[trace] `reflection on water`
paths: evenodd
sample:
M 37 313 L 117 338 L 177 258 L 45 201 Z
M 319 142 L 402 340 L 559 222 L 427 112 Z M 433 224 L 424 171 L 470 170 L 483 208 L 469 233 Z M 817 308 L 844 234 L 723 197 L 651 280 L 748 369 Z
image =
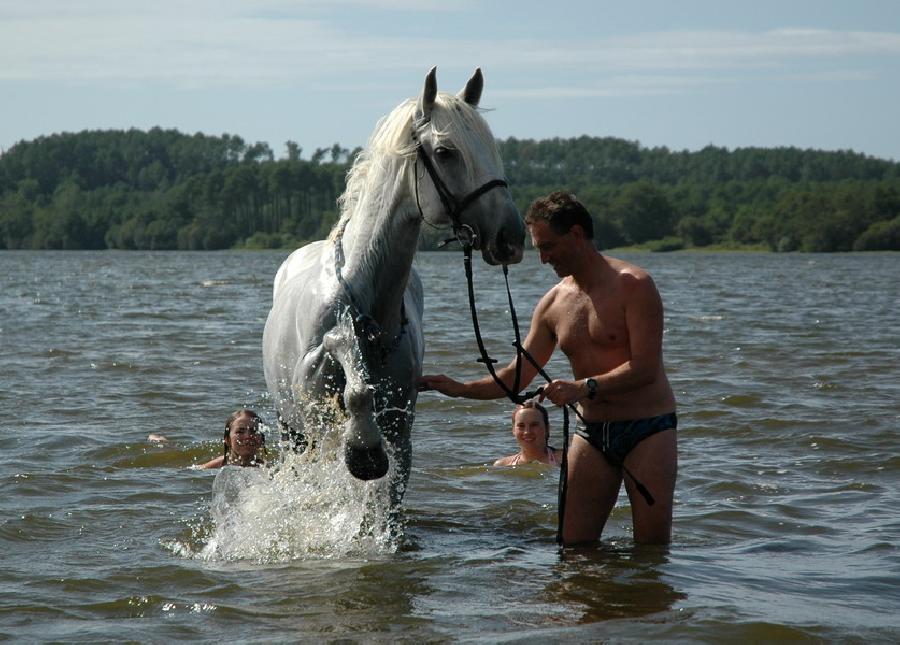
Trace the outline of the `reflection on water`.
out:
M 668 562 L 667 547 L 644 546 L 622 547 L 603 543 L 599 545 L 565 549 L 561 551 L 560 563 L 555 568 L 559 578 L 546 586 L 547 599 L 581 613 L 578 622 L 587 623 L 617 619 L 634 619 L 672 610 L 676 603 L 687 598 L 686 594 L 677 591 L 663 579 L 663 569 Z

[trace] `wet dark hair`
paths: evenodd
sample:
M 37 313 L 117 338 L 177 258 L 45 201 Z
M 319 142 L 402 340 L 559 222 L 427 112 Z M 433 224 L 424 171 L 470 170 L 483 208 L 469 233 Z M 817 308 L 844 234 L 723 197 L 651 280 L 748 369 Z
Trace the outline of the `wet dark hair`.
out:
M 229 445 L 228 441 L 232 424 L 239 418 L 243 416 L 247 416 L 253 420 L 254 426 L 257 430 L 262 421 L 256 412 L 250 409 L 242 408 L 236 410 L 230 414 L 225 423 L 225 430 L 223 436 L 223 466 L 228 463 Z M 262 436 L 263 443 L 265 438 Z
M 574 195 L 561 191 L 555 191 L 544 197 L 535 199 L 528 208 L 524 221 L 526 225 L 531 224 L 538 220 L 546 221 L 554 232 L 559 235 L 563 235 L 569 232 L 573 225 L 580 225 L 588 239 L 594 239 L 593 219 L 587 209 Z
M 512 420 L 515 425 L 516 414 L 523 409 L 536 409 L 542 416 L 546 431 L 546 445 L 549 445 L 549 440 L 550 428 L 548 410 L 543 405 L 532 400 L 530 400 L 518 405 L 514 408 L 512 415 Z

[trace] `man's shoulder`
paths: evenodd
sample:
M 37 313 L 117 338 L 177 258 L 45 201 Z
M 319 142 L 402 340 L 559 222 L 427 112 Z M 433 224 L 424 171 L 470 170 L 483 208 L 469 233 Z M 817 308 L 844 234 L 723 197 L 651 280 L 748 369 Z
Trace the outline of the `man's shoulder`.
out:
M 604 256 L 608 266 L 615 271 L 616 275 L 625 280 L 650 280 L 652 279 L 648 271 L 638 265 L 621 259 L 608 256 Z
M 583 292 L 571 277 L 564 277 L 546 292 L 536 306 L 535 310 L 541 317 L 550 316 L 554 316 L 556 311 L 570 309 L 573 303 L 583 296 Z
M 541 298 L 537 306 L 545 308 L 549 307 L 564 295 L 566 289 L 565 285 L 567 278 L 563 278 L 549 289 Z
M 631 293 L 652 292 L 656 290 L 655 284 L 652 277 L 648 271 L 638 265 L 622 260 L 614 258 L 607 258 L 608 265 L 613 272 L 615 282 L 620 290 L 626 294 Z

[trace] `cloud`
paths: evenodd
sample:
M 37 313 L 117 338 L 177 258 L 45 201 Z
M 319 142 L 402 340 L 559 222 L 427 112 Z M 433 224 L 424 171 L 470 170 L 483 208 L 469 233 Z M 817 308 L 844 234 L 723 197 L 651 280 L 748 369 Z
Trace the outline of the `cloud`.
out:
M 111 3 L 106 0 L 85 0 L 75 3 L 52 0 L 34 0 L 0 10 L 0 80 L 75 82 L 113 81 L 125 84 L 152 82 L 194 87 L 225 85 L 253 87 L 312 81 L 351 86 L 362 76 L 427 67 L 431 62 L 448 61 L 442 67 L 482 65 L 505 84 L 493 89 L 511 95 L 600 96 L 674 92 L 711 82 L 710 74 L 718 74 L 720 83 L 729 82 L 728 75 L 754 70 L 774 70 L 781 74 L 799 65 L 840 61 L 845 68 L 849 59 L 900 57 L 900 33 L 787 28 L 759 32 L 728 30 L 646 32 L 613 37 L 556 40 L 497 36 L 425 38 L 418 33 L 416 19 L 396 24 L 389 37 L 366 33 L 349 22 L 347 7 L 386 12 L 414 12 L 418 15 L 447 10 L 475 15 L 477 4 L 429 0 L 338 0 L 237 2 L 157 0 L 153 3 Z M 526 83 L 544 86 L 533 90 Z
M 613 76 L 579 85 L 556 85 L 494 90 L 491 94 L 503 98 L 548 99 L 632 97 L 669 95 L 693 91 L 705 87 L 735 82 L 730 79 L 721 77 L 673 75 L 660 76 L 654 75 Z
M 872 32 L 843 32 L 819 30 L 776 30 L 765 32 L 717 31 L 679 31 L 644 33 L 604 39 L 594 42 L 570 42 L 525 50 L 520 53 L 530 65 L 572 65 L 609 71 L 620 70 L 659 70 L 757 69 L 782 66 L 803 61 L 838 57 L 861 56 L 900 56 L 900 34 Z
M 864 70 L 836 69 L 830 69 L 821 71 L 803 74 L 791 74 L 778 77 L 782 80 L 786 80 L 796 82 L 831 83 L 845 83 L 873 81 L 877 80 L 878 76 L 875 72 Z

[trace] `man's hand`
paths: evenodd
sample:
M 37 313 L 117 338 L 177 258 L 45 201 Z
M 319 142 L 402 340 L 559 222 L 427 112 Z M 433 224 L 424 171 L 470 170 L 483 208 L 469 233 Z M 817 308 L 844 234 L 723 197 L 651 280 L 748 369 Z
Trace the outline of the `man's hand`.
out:
M 544 386 L 539 396 L 541 402 L 546 398 L 556 405 L 561 406 L 569 404 L 574 404 L 585 395 L 580 382 L 557 379 Z
M 417 383 L 417 390 L 420 392 L 433 390 L 452 397 L 458 397 L 463 395 L 463 390 L 464 384 L 444 375 L 423 375 Z

